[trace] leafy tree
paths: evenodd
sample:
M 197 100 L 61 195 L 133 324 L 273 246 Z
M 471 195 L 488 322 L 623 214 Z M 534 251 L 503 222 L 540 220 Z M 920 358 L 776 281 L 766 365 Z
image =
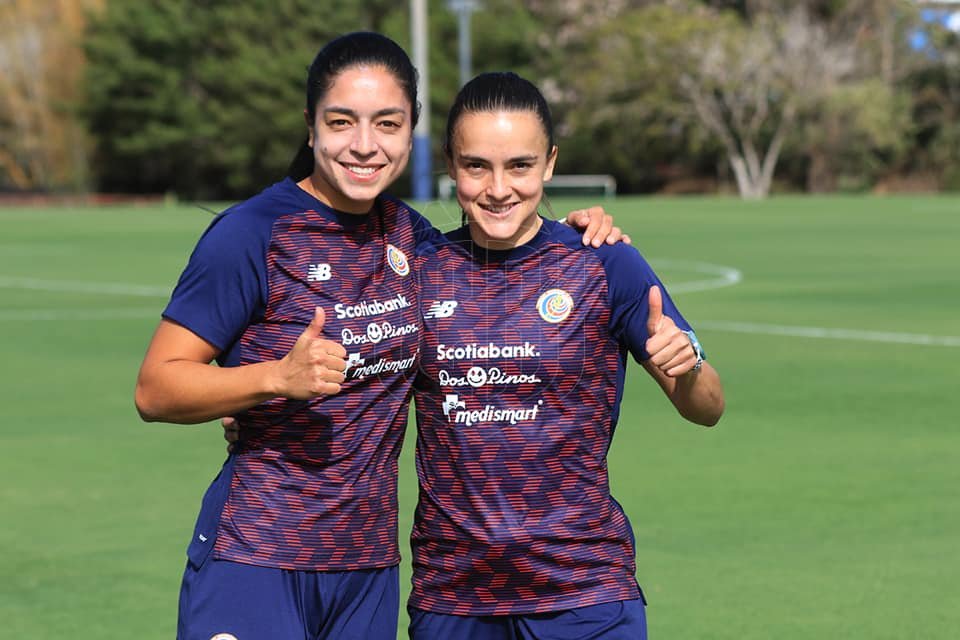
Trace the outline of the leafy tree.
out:
M 111 0 L 104 13 L 93 22 L 87 43 L 88 67 L 85 116 L 97 143 L 95 166 L 100 188 L 111 191 L 158 192 L 171 190 L 188 197 L 217 198 L 246 196 L 281 176 L 305 132 L 302 114 L 306 69 L 320 46 L 339 33 L 371 27 L 384 16 L 348 0 L 319 3 L 309 0 L 252 0 L 242 3 L 217 0 Z
M 472 20 L 473 72 L 510 68 L 537 82 L 552 105 L 562 150 L 558 171 L 614 173 L 624 191 L 655 190 L 676 177 L 713 180 L 732 175 L 745 197 L 760 197 L 770 189 L 775 170 L 792 185 L 818 190 L 869 182 L 893 169 L 942 168 L 944 179 L 960 164 L 956 64 L 947 60 L 958 48 L 941 32 L 935 59 L 920 60 L 905 47 L 914 12 L 907 0 L 802 0 L 788 5 L 770 0 L 542 0 L 485 0 Z M 85 118 L 98 143 L 94 166 L 99 187 L 116 191 L 174 191 L 188 197 L 241 197 L 280 177 L 303 134 L 302 108 L 304 71 L 320 45 L 345 30 L 374 29 L 387 34 L 411 51 L 406 3 L 290 0 L 251 0 L 241 4 L 218 0 L 112 0 L 94 25 L 86 47 L 90 60 Z M 440 147 L 447 110 L 459 85 L 456 17 L 442 0 L 433 1 L 429 17 L 432 130 L 436 173 L 443 173 Z
M 490 71 L 511 70 L 535 82 L 540 77 L 538 64 L 541 51 L 536 39 L 543 28 L 536 15 L 523 3 L 517 3 L 510 0 L 485 0 L 471 18 L 472 75 Z M 433 0 L 430 6 L 429 25 L 430 52 L 429 60 L 431 124 L 430 128 L 433 145 L 435 174 L 445 173 L 444 159 L 441 150 L 447 115 L 460 86 L 457 16 L 446 7 L 446 0 Z
M 912 155 L 907 169 L 919 172 L 927 172 L 936 174 L 943 188 L 960 191 L 960 33 L 953 32 L 938 25 L 925 25 L 932 41 L 927 49 L 918 53 L 901 85 L 911 98 L 911 113 L 914 126 Z
M 113 191 L 155 192 L 171 190 L 188 197 L 240 197 L 281 176 L 304 132 L 302 112 L 304 72 L 319 46 L 340 33 L 367 28 L 385 33 L 411 51 L 407 6 L 383 0 L 362 3 L 340 0 L 320 4 L 306 0 L 253 0 L 239 4 L 222 0 L 113 0 L 93 26 L 87 45 L 89 60 L 86 120 L 98 143 L 94 164 L 101 188 Z M 504 0 L 489 0 L 473 17 L 474 71 L 512 69 L 535 79 L 541 48 L 537 43 L 538 18 L 523 5 Z M 429 15 L 432 130 L 437 173 L 443 172 L 440 148 L 447 111 L 459 86 L 456 16 L 437 0 Z
M 879 77 L 840 86 L 819 101 L 816 117 L 807 118 L 798 138 L 800 151 L 806 154 L 809 161 L 806 186 L 808 192 L 828 192 L 840 189 L 866 189 L 904 153 L 909 140 L 906 134 L 909 130 L 909 101 L 905 95 L 886 84 Z
M 691 69 L 680 76 L 680 86 L 695 108 L 702 124 L 721 141 L 735 175 L 740 193 L 744 198 L 762 198 L 769 192 L 777 163 L 785 141 L 794 130 L 801 111 L 815 109 L 854 69 L 853 49 L 847 43 L 832 41 L 826 30 L 811 20 L 804 10 L 795 10 L 780 21 L 771 16 L 762 16 L 749 25 L 734 28 L 690 44 L 688 51 L 696 60 Z
M 817 189 L 835 186 L 832 179 L 841 167 L 852 174 L 862 164 L 859 181 L 869 180 L 904 153 L 904 137 L 909 127 L 902 93 L 894 86 L 898 49 L 889 47 L 888 31 L 876 25 L 885 21 L 897 27 L 897 14 L 883 13 L 895 4 L 891 0 L 810 1 L 798 3 L 786 11 L 780 3 L 758 0 L 736 3 L 673 0 L 619 13 L 594 28 L 571 62 L 564 122 L 579 140 L 599 143 L 619 180 L 635 187 L 651 174 L 664 173 L 664 166 L 677 165 L 692 173 L 716 172 L 718 153 L 730 168 L 743 198 L 765 197 L 784 152 L 790 156 L 788 166 L 809 168 L 808 185 Z M 595 165 L 595 155 L 585 160 L 585 165 Z M 719 11 L 710 4 L 727 7 Z
M 696 176 L 704 171 L 713 175 L 719 147 L 700 124 L 692 107 L 680 87 L 680 75 L 692 66 L 692 60 L 680 55 L 689 44 L 739 24 L 733 15 L 716 13 L 692 3 L 656 3 L 648 7 L 630 10 L 612 16 L 593 27 L 567 51 L 565 71 L 557 75 L 559 101 L 555 101 L 563 132 L 572 139 L 560 157 L 561 167 L 572 167 L 565 170 L 613 173 L 625 190 L 651 190 L 660 188 L 666 180 Z

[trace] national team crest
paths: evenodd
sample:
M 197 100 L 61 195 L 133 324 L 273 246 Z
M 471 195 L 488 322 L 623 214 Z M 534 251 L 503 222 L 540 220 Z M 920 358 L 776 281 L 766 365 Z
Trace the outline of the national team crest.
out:
M 572 311 L 574 305 L 573 300 L 569 293 L 561 289 L 552 289 L 543 293 L 538 300 L 537 307 L 539 313 L 542 319 L 550 323 L 559 323 L 566 319 Z
M 388 244 L 386 258 L 389 265 L 398 275 L 405 276 L 409 274 L 410 268 L 408 260 L 405 254 L 399 249 L 392 244 Z

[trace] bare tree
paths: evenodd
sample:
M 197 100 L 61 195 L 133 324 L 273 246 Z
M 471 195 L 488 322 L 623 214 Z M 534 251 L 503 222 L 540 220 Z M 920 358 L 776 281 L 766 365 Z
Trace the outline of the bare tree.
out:
M 714 37 L 688 44 L 692 63 L 680 77 L 680 86 L 694 108 L 702 124 L 720 140 L 734 173 L 741 196 L 750 199 L 762 198 L 769 194 L 775 170 L 785 139 L 797 122 L 797 115 L 854 70 L 854 50 L 849 43 L 833 41 L 822 26 L 812 21 L 801 6 L 782 16 L 770 13 L 757 16 L 753 23 L 737 31 L 718 31 Z

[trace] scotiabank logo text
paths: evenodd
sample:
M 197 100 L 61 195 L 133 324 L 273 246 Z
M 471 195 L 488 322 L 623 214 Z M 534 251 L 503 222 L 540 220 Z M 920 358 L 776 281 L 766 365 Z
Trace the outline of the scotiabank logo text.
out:
M 346 305 L 339 303 L 334 306 L 335 315 L 339 319 L 367 317 L 404 309 L 411 306 L 407 299 L 402 295 L 397 295 L 396 297 L 385 301 L 376 300 L 369 302 L 363 301 L 356 305 Z
M 518 344 L 501 346 L 491 343 L 483 344 L 471 343 L 461 346 L 452 346 L 441 344 L 437 345 L 436 360 L 443 361 L 505 359 L 535 358 L 541 356 L 535 345 L 529 342 Z

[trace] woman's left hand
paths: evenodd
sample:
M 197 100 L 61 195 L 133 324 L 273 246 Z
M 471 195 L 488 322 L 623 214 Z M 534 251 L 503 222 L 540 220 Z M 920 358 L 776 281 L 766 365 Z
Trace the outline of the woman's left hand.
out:
M 234 417 L 226 417 L 221 419 L 221 425 L 224 431 L 224 438 L 228 445 L 227 447 L 228 453 L 233 453 L 235 449 L 235 445 L 239 440 L 239 424 Z
M 601 206 L 593 206 L 586 209 L 574 210 L 567 215 L 565 222 L 572 227 L 583 232 L 582 239 L 584 245 L 598 247 L 604 243 L 613 244 L 620 242 L 631 244 L 631 238 L 619 228 L 613 225 L 613 217 L 605 212 Z
M 675 323 L 671 317 L 662 313 L 662 295 L 658 286 L 654 285 L 650 289 L 648 295 L 649 312 L 647 324 L 649 338 L 644 346 L 650 356 L 648 362 L 657 368 L 666 376 L 676 378 L 694 369 L 697 363 L 697 355 L 688 336 Z

